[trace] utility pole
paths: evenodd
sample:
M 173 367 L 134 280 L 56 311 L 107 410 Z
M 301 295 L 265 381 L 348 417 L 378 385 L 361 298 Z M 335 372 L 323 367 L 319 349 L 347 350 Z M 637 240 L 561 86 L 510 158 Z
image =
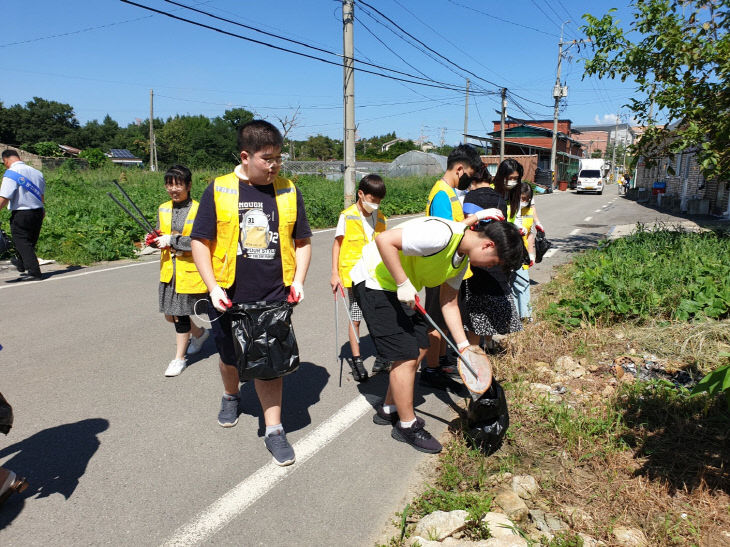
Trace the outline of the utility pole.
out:
M 154 118 L 153 109 L 153 91 L 151 88 L 150 93 L 150 106 L 149 129 L 150 157 L 149 165 L 150 167 L 150 171 L 157 171 L 157 161 L 156 146 L 154 130 L 153 123 Z
M 616 117 L 613 147 L 612 156 L 611 168 L 613 176 L 613 181 L 617 181 L 617 173 L 615 161 L 616 159 L 616 150 L 618 142 L 618 129 L 620 114 L 617 113 Z
M 502 87 L 501 94 L 502 102 L 500 132 L 500 165 L 504 159 L 504 150 L 505 146 L 504 137 L 505 130 L 506 108 L 507 104 L 506 99 L 506 95 L 507 89 Z
M 561 35 L 559 43 L 559 51 L 555 85 L 553 89 L 554 105 L 554 111 L 553 130 L 550 163 L 550 168 L 553 178 L 551 186 L 554 186 L 557 178 L 557 140 L 558 128 L 559 108 L 560 100 L 567 95 L 567 87 L 562 86 L 560 80 L 561 68 L 563 53 L 563 26 L 570 21 L 565 21 L 561 26 Z M 571 44 L 576 42 L 572 41 Z
M 355 158 L 355 130 L 354 79 L 354 36 L 353 32 L 354 0 L 342 0 L 343 32 L 343 48 L 344 52 L 343 65 L 344 119 L 344 194 L 344 206 L 348 207 L 354 203 L 356 163 Z
M 445 144 L 445 134 L 446 128 L 442 127 L 440 130 L 440 147 L 443 148 Z
M 464 127 L 464 138 L 463 143 L 465 144 L 467 139 L 468 129 L 468 121 L 469 99 L 469 89 L 470 81 L 467 77 L 466 82 L 465 108 Z

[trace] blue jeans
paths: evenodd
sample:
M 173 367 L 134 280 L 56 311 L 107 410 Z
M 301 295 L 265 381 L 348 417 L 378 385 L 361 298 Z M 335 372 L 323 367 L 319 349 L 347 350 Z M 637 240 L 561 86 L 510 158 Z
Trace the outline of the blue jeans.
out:
M 530 301 L 530 287 L 529 270 L 520 268 L 520 269 L 516 271 L 516 275 L 511 287 L 513 297 L 521 319 L 528 318 L 532 316 Z

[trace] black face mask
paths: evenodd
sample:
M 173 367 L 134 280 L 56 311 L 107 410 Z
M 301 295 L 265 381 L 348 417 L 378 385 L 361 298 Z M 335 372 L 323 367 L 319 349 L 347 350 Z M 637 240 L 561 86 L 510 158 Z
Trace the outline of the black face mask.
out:
M 473 179 L 473 177 L 465 173 L 460 176 L 460 177 L 457 184 L 457 188 L 462 191 L 468 189 L 468 188 L 471 183 Z

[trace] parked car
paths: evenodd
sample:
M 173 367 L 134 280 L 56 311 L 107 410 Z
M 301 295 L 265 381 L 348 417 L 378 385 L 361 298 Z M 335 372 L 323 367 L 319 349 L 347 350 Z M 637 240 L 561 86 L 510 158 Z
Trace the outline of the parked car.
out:
M 577 178 L 577 182 L 576 189 L 577 193 L 582 193 L 588 191 L 595 192 L 600 195 L 603 191 L 606 181 L 605 175 L 606 175 L 605 163 L 603 159 L 582 159 L 580 162 L 580 169 Z

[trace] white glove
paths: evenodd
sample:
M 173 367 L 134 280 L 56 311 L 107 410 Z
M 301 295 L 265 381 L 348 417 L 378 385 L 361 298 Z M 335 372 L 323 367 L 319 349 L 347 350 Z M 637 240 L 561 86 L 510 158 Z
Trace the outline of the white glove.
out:
M 537 230 L 541 232 L 545 232 L 545 230 L 543 226 L 540 222 L 536 222 L 538 223 L 535 223 L 535 227 Z
M 224 314 L 232 305 L 232 303 L 228 297 L 224 289 L 217 285 L 210 293 L 210 297 L 213 305 L 216 310 Z
M 523 226 L 522 228 L 520 225 L 519 230 L 520 235 L 524 237 L 525 236 L 529 233 L 527 231 Z
M 171 235 L 169 234 L 163 234 L 154 239 L 154 241 L 157 247 L 161 249 L 166 247 L 170 247 L 171 243 Z
M 299 303 L 303 301 L 304 297 L 303 289 L 303 285 L 299 282 L 293 281 L 290 288 L 290 294 L 287 300 L 292 303 Z
M 529 253 L 530 265 L 531 266 L 533 266 L 535 264 L 536 254 L 532 253 Z
M 482 209 L 476 212 L 475 215 L 479 221 L 487 219 L 499 221 L 503 221 L 504 217 L 500 209 L 496 208 L 491 208 L 487 209 Z
M 405 304 L 411 308 L 414 308 L 415 304 L 415 300 L 418 292 L 408 278 L 405 281 L 397 286 L 397 297 L 399 301 Z

